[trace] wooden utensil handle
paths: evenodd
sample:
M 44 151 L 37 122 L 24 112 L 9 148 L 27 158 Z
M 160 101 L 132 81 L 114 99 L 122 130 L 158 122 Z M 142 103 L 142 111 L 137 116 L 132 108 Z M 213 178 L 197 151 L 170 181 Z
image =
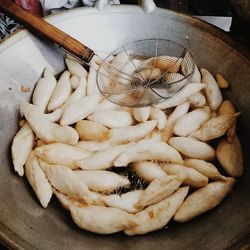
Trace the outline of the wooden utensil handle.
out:
M 92 50 L 70 36 L 59 29 L 40 18 L 33 15 L 16 4 L 10 0 L 0 0 L 0 9 L 8 15 L 20 22 L 26 28 L 30 31 L 40 36 L 44 37 L 48 39 L 59 46 L 63 48 L 70 53 L 85 61 L 85 62 L 89 62 L 94 54 Z

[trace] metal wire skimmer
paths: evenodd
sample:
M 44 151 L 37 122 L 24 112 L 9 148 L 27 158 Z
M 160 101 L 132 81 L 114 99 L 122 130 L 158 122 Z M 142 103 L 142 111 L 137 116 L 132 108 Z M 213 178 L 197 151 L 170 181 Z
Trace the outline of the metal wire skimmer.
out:
M 194 61 L 190 52 L 182 46 L 172 41 L 164 39 L 146 39 L 129 43 L 114 51 L 105 59 L 98 69 L 97 82 L 100 92 L 109 100 L 117 104 L 126 106 L 141 107 L 156 104 L 168 100 L 180 92 L 191 80 L 194 70 Z M 114 56 L 113 60 L 110 64 L 107 60 L 110 56 Z

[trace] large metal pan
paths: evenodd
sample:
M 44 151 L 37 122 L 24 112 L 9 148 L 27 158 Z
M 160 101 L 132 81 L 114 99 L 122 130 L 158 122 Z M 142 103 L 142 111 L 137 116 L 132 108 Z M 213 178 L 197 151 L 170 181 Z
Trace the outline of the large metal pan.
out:
M 24 30 L 17 33 L 0 44 L 0 153 L 1 157 L 0 186 L 0 235 L 3 242 L 12 248 L 23 249 L 79 249 L 90 250 L 107 249 L 111 250 L 122 249 L 210 249 L 224 249 L 233 245 L 250 235 L 250 197 L 249 193 L 250 173 L 249 168 L 250 160 L 248 150 L 250 146 L 250 115 L 249 111 L 250 103 L 250 54 L 242 49 L 223 32 L 211 26 L 193 18 L 162 9 L 153 9 L 152 1 L 144 0 L 144 8 L 137 6 L 111 6 L 107 9 L 106 1 L 99 1 L 98 8 L 81 8 L 49 17 L 47 20 L 92 48 L 99 50 L 110 51 L 129 41 L 154 37 L 174 40 L 191 50 L 198 65 L 205 66 L 214 73 L 218 71 L 225 75 L 231 82 L 231 90 L 227 93 L 242 113 L 239 120 L 238 130 L 244 149 L 245 171 L 244 175 L 238 182 L 234 191 L 221 205 L 210 212 L 184 224 L 173 224 L 168 228 L 140 237 L 127 237 L 122 234 L 103 236 L 92 234 L 79 229 L 72 223 L 67 212 L 63 211 L 54 199 L 46 210 L 39 205 L 31 189 L 25 180 L 19 177 L 14 173 L 10 157 L 10 143 L 17 130 L 18 112 L 19 104 L 21 100 L 30 98 L 31 93 L 21 93 L 21 85 L 33 87 L 35 83 L 41 75 L 45 66 L 49 64 L 53 66 L 58 73 L 64 68 L 63 53 L 48 43 L 39 40 Z M 143 11 L 152 11 L 149 15 Z

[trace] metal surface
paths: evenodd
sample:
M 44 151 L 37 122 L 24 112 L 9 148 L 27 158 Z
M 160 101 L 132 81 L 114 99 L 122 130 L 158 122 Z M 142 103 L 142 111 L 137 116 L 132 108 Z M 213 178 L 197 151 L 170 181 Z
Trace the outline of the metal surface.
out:
M 238 123 L 238 132 L 244 149 L 245 171 L 244 175 L 238 182 L 233 193 L 219 206 L 211 211 L 185 224 L 176 224 L 172 223 L 165 229 L 142 236 L 127 237 L 122 234 L 106 236 L 97 235 L 78 229 L 71 221 L 69 214 L 62 209 L 54 198 L 48 208 L 44 210 L 38 203 L 26 180 L 19 177 L 14 173 L 10 158 L 10 143 L 17 129 L 18 109 L 21 100 L 30 98 L 31 93 L 21 93 L 21 85 L 33 87 L 35 83 L 41 75 L 45 65 L 52 65 L 58 73 L 64 68 L 63 54 L 48 43 L 42 42 L 30 35 L 25 31 L 21 31 L 0 44 L 0 128 L 1 179 L 0 186 L 0 236 L 5 243 L 16 249 L 71 249 L 98 250 L 135 249 L 139 250 L 152 249 L 223 249 L 233 246 L 238 246 L 236 241 L 244 239 L 250 230 L 250 196 L 249 192 L 250 178 L 250 172 L 248 167 L 250 160 L 248 150 L 250 146 L 250 117 L 249 113 L 250 99 L 250 54 L 241 48 L 223 32 L 198 20 L 172 12 L 161 9 L 157 9 L 147 16 L 140 7 L 132 6 L 111 6 L 101 12 L 95 9 L 78 9 L 48 18 L 48 20 L 71 35 L 95 49 L 100 50 L 110 51 L 129 41 L 154 37 L 173 40 L 188 48 L 193 54 L 198 65 L 206 67 L 214 73 L 219 71 L 229 79 L 231 84 L 230 90 L 223 93 L 232 99 L 242 113 Z M 92 24 L 86 27 L 86 23 Z
M 192 16 L 194 17 L 202 20 L 207 22 L 228 32 L 230 31 L 230 27 L 232 22 L 232 17 L 218 16 Z
M 106 58 L 114 57 L 123 59 L 117 60 L 113 59 L 112 63 L 106 60 L 103 61 L 97 71 L 97 84 L 100 91 L 105 98 L 116 104 L 129 107 L 140 107 L 151 106 L 163 102 L 172 98 L 185 88 L 192 78 L 194 71 L 194 61 L 190 52 L 182 46 L 172 41 L 163 39 L 146 39 L 142 40 L 137 40 L 127 44 L 122 45 L 122 47 L 115 50 Z M 163 65 L 169 64 L 168 69 L 155 69 L 157 63 Z M 180 75 L 174 75 L 171 73 L 179 71 Z

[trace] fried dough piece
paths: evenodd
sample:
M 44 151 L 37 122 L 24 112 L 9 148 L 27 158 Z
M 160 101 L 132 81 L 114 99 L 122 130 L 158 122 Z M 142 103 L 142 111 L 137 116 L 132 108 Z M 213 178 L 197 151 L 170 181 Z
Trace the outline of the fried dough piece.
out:
M 125 211 L 129 213 L 135 213 L 139 211 L 136 207 L 135 209 L 135 205 L 139 200 L 144 191 L 142 190 L 134 190 L 120 195 L 116 194 L 109 195 L 107 196 L 103 196 L 102 199 L 105 203 L 107 206 L 114 207 L 118 208 Z
M 111 192 L 121 187 L 129 186 L 130 182 L 127 178 L 115 173 L 110 171 L 98 170 L 85 171 L 83 170 L 76 170 L 75 173 L 78 176 L 79 180 L 83 181 L 88 187 L 90 190 L 98 192 Z
M 52 74 L 49 74 L 43 77 L 44 78 L 39 79 L 35 87 L 32 97 L 32 102 L 35 106 L 39 107 L 42 112 L 44 112 L 56 87 L 57 83 L 56 79 L 55 78 Z
M 194 71 L 193 75 L 191 79 L 191 83 L 200 83 L 201 81 L 201 74 L 196 64 L 195 63 Z
M 47 106 L 48 111 L 52 111 L 60 107 L 64 104 L 71 94 L 72 89 L 71 87 L 70 76 L 70 72 L 65 70 L 59 79 L 58 82 L 49 102 L 48 107 Z
M 102 170 L 107 169 L 113 166 L 115 158 L 125 151 L 135 143 L 131 143 L 129 144 L 113 146 L 109 148 L 102 151 L 100 151 L 96 153 L 91 156 L 81 160 L 75 161 L 76 165 L 84 170 Z
M 226 78 L 222 75 L 218 73 L 216 75 L 216 80 L 218 84 L 219 88 L 223 89 L 227 89 L 229 87 L 229 83 L 227 79 L 224 79 Z
M 216 151 L 216 155 L 220 163 L 223 168 L 230 176 L 235 177 L 241 176 L 243 173 L 244 168 L 243 163 L 243 156 L 242 151 L 241 144 L 237 136 L 237 134 L 233 139 L 232 143 L 227 142 L 225 139 L 220 142 L 217 147 Z
M 150 113 L 151 108 L 149 107 L 144 107 L 140 108 L 133 108 L 133 115 L 136 120 L 137 121 L 141 123 L 141 122 L 145 122 L 149 119 Z
M 201 92 L 197 92 L 199 93 L 196 93 L 189 97 L 188 100 L 190 102 L 190 106 L 194 108 L 200 108 L 204 106 L 205 106 L 206 102 L 206 98 L 205 97 Z
M 11 150 L 12 158 L 15 171 L 20 175 L 18 176 L 23 176 L 24 172 L 24 168 L 23 167 L 29 156 L 32 150 L 35 138 L 32 130 L 27 122 L 25 122 L 25 123 L 20 129 L 15 136 L 12 143 Z
M 140 123 L 136 125 L 124 127 L 122 128 L 114 128 L 110 130 L 110 138 L 109 142 L 112 144 L 120 144 L 124 143 L 133 142 L 143 139 L 146 136 L 153 131 L 156 126 L 157 121 L 145 121 L 147 122 Z
M 155 160 L 171 162 L 176 163 L 182 163 L 183 161 L 181 155 L 174 148 L 163 142 L 155 140 L 150 139 L 146 139 L 140 141 L 121 154 L 116 158 L 114 162 L 114 166 L 126 166 L 130 163 L 132 162 L 136 162 L 148 160 Z
M 74 169 L 78 168 L 75 163 L 76 160 L 80 160 L 88 157 L 92 155 L 92 153 L 78 147 L 69 145 L 62 143 L 54 143 L 52 144 L 44 145 L 35 149 L 35 152 L 38 158 L 50 164 L 55 164 L 67 166 L 69 168 Z
M 208 184 L 208 178 L 194 169 L 183 166 L 185 165 L 175 164 L 161 164 L 162 168 L 167 174 L 172 175 L 177 175 L 182 180 L 184 185 L 187 185 L 196 188 L 202 187 Z
M 42 161 L 39 161 L 39 162 L 49 181 L 54 188 L 60 192 L 74 199 L 78 200 L 82 200 L 88 204 L 92 204 L 95 199 L 95 195 L 94 197 L 93 192 L 90 192 L 85 182 L 81 181 L 80 180 L 73 170 L 67 167 L 58 165 L 50 165 Z
M 214 118 L 212 118 L 203 124 L 200 129 L 190 134 L 190 136 L 202 141 L 207 141 L 218 138 L 219 137 L 225 134 L 226 132 L 232 125 L 235 121 L 236 117 L 239 116 L 239 113 L 235 113 L 237 114 L 227 114 L 218 116 Z
M 186 156 L 192 158 L 200 159 L 205 160 L 211 160 L 215 158 L 215 151 L 211 146 L 204 142 L 198 141 L 194 139 L 185 137 L 173 137 L 169 139 L 169 144 L 174 148 Z
M 216 167 L 211 163 L 203 160 L 195 159 L 187 159 L 184 161 L 184 165 L 190 168 L 192 168 L 196 170 L 205 176 L 212 180 L 225 180 L 226 177 L 221 175 Z
M 153 180 L 149 185 L 144 191 L 139 200 L 135 205 L 137 209 L 141 210 L 145 207 L 156 203 L 168 197 L 176 190 L 177 190 L 182 183 L 182 180 L 180 179 L 176 176 L 165 176 L 167 177 L 162 177 L 158 179 Z
M 81 140 L 88 140 L 99 141 L 97 142 L 103 141 L 109 139 L 110 136 L 109 129 L 102 125 L 95 122 L 90 121 L 86 120 L 82 120 L 78 122 L 77 121 L 75 128 L 77 131 Z
M 182 187 L 184 188 L 179 188 L 176 192 L 167 198 L 159 202 L 148 207 L 142 211 L 138 213 L 135 214 L 135 221 L 138 225 L 137 226 L 133 226 L 125 230 L 125 234 L 130 235 L 134 235 L 143 234 L 156 230 L 163 228 L 170 220 L 174 215 L 183 202 L 183 201 L 187 195 L 189 187 Z
M 217 83 L 212 74 L 206 69 L 202 68 L 201 70 L 202 78 L 201 82 L 207 84 L 206 88 L 204 90 L 205 94 L 209 104 L 212 111 L 216 111 L 222 103 L 223 99 L 221 92 Z
M 196 109 L 182 116 L 175 124 L 173 128 L 173 131 L 176 135 L 181 136 L 187 136 L 191 133 L 195 131 L 200 128 L 201 125 L 210 118 L 210 111 L 209 107 L 203 107 L 205 108 Z
M 164 109 L 174 107 L 187 101 L 189 97 L 198 92 L 199 92 L 206 87 L 206 84 L 204 83 L 194 83 L 187 85 L 182 91 L 172 98 L 166 102 L 163 102 L 159 104 L 155 105 L 155 107 L 162 109 Z
M 89 116 L 88 119 L 92 121 L 103 125 L 109 128 L 119 128 L 129 126 L 133 124 L 135 122 L 131 113 L 125 111 L 115 110 L 101 110 L 103 111 L 98 111 Z
M 185 222 L 215 207 L 232 191 L 235 181 L 233 178 L 227 178 L 227 180 L 225 181 L 218 181 L 210 183 L 204 187 L 196 191 L 189 196 L 187 198 L 178 210 L 174 217 L 174 220 L 180 222 Z
M 102 234 L 110 234 L 125 230 L 137 224 L 134 221 L 134 216 L 120 209 L 111 207 L 106 207 L 90 205 L 91 206 L 82 206 L 80 207 L 73 204 L 69 207 L 72 218 L 76 225 L 83 229 L 87 230 L 91 232 Z
M 89 74 L 88 72 L 87 83 L 87 96 L 100 93 L 100 92 L 97 85 L 97 74 L 98 68 L 99 66 L 95 63 L 93 59 L 92 59 L 90 63 Z
M 25 165 L 25 174 L 37 197 L 43 207 L 46 208 L 48 205 L 52 196 L 52 187 L 41 168 L 37 158 L 36 157 L 34 152 L 33 150 L 30 154 L 28 159 Z
M 136 162 L 132 164 L 132 166 L 135 171 L 137 175 L 147 182 L 151 182 L 155 179 L 161 178 L 162 177 L 166 177 L 167 175 L 162 169 L 159 165 L 153 162 L 147 161 L 143 161 L 141 162 Z
M 71 85 L 72 89 L 76 89 L 80 84 L 79 78 L 75 75 L 72 75 L 70 78 Z
M 65 107 L 60 122 L 61 125 L 70 125 L 79 121 L 86 118 L 88 116 L 93 112 L 99 103 L 102 98 L 100 94 L 92 94 L 94 95 L 85 96 L 81 97 L 81 98 Z
M 227 100 L 225 100 L 221 105 L 218 111 L 218 115 L 224 115 L 226 114 L 231 115 L 236 113 L 236 109 L 231 101 Z M 228 142 L 232 143 L 233 140 L 236 134 L 236 122 L 237 124 L 236 118 L 235 120 L 227 131 L 227 138 Z
M 165 128 L 167 124 L 167 119 L 166 115 L 161 109 L 155 108 L 151 108 L 150 113 L 150 120 L 155 120 L 157 121 L 157 125 L 156 125 L 159 130 L 161 130 Z
M 29 124 L 36 136 L 42 140 L 47 143 L 60 142 L 62 142 L 70 144 L 75 144 L 78 142 L 79 136 L 76 130 L 71 127 L 67 126 L 61 126 L 55 123 L 53 123 L 47 120 L 46 115 L 41 112 L 38 107 L 28 103 L 23 103 L 21 106 L 21 114 L 24 115 Z
M 187 113 L 190 106 L 190 104 L 189 102 L 185 102 L 177 106 L 176 107 L 172 113 L 169 116 L 167 120 L 167 124 L 166 128 L 162 131 L 162 139 L 164 142 L 168 142 L 169 138 L 173 136 L 173 128 L 177 120 L 181 118 L 181 117 Z
M 68 69 L 72 75 L 76 75 L 79 79 L 84 76 L 85 77 L 87 77 L 87 73 L 88 74 L 86 70 L 82 67 L 82 65 L 75 60 L 74 60 L 67 58 L 65 60 L 66 66 L 67 64 Z
M 82 200 L 80 200 L 74 199 L 62 193 L 61 193 L 54 188 L 52 188 L 53 192 L 64 209 L 69 210 L 69 207 L 73 204 L 80 206 L 88 205 Z

